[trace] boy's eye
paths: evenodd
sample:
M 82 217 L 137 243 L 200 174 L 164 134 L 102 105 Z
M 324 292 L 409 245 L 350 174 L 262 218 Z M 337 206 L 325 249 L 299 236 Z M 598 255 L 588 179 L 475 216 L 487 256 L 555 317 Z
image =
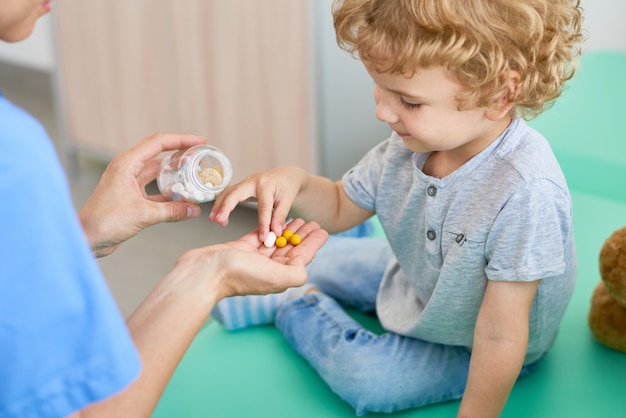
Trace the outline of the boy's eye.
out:
M 410 110 L 414 110 L 420 107 L 422 105 L 419 103 L 414 103 L 408 102 L 401 96 L 399 96 L 399 99 L 400 103 L 405 109 Z

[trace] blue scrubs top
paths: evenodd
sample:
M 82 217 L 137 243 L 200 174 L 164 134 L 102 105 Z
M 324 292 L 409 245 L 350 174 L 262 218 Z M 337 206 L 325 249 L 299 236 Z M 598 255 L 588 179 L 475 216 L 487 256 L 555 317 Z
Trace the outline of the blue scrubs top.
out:
M 73 205 L 67 182 L 53 146 L 43 127 L 31 116 L 0 95 L 0 417 L 61 417 L 118 392 L 135 379 L 140 369 L 140 361 L 123 319 L 92 255 Z

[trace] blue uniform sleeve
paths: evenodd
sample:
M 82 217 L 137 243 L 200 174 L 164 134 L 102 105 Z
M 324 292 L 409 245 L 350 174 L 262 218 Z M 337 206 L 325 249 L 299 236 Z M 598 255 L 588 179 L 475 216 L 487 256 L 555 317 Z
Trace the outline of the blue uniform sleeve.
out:
M 105 398 L 121 390 L 136 378 L 140 369 L 140 361 L 123 319 L 91 253 L 74 209 L 67 184 L 53 146 L 41 124 L 0 95 L 0 232 L 0 417 L 54 417 L 65 416 L 91 403 Z

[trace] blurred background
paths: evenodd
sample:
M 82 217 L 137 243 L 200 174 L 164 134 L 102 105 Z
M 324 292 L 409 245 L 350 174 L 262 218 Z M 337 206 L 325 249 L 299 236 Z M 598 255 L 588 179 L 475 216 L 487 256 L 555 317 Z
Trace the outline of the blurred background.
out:
M 236 181 L 251 173 L 282 165 L 298 165 L 336 180 L 372 146 L 388 136 L 389 128 L 375 119 L 371 80 L 360 63 L 336 46 L 330 9 L 333 0 L 200 0 L 162 1 L 146 0 L 93 2 L 63 0 L 53 2 L 53 14 L 42 18 L 30 39 L 16 44 L 0 43 L 0 89 L 3 94 L 35 115 L 45 124 L 67 171 L 76 206 L 80 207 L 92 190 L 110 157 L 156 131 L 189 132 L 206 136 L 210 143 L 225 151 L 233 163 Z M 256 213 L 249 206 L 237 209 L 228 228 L 222 229 L 207 221 L 210 204 L 205 204 L 201 218 L 188 222 L 153 226 L 128 242 L 113 255 L 99 261 L 122 311 L 127 316 L 155 283 L 170 269 L 178 256 L 187 249 L 233 239 L 255 227 Z M 585 51 L 626 50 L 626 3 L 621 0 L 583 0 L 587 37 Z

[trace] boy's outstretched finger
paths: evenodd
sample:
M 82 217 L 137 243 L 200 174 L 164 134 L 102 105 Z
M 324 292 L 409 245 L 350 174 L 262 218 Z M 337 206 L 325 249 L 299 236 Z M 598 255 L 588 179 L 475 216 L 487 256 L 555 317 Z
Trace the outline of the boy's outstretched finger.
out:
M 259 241 L 265 241 L 271 229 L 271 231 L 278 235 L 282 234 L 282 230 L 285 221 L 285 217 L 280 224 L 276 225 L 274 221 L 275 217 L 275 192 L 271 189 L 263 189 L 257 190 L 258 214 L 258 223 Z
M 269 225 L 270 229 L 278 234 L 282 233 L 283 229 L 287 228 L 285 225 L 287 218 L 288 220 L 289 213 L 291 209 L 291 205 L 282 203 L 281 201 L 276 201 L 275 205 L 271 214 L 271 219 Z
M 218 224 L 223 227 L 227 226 L 230 214 L 240 202 L 248 201 L 255 196 L 246 190 L 248 189 L 241 186 L 242 182 L 236 185 L 228 187 L 218 195 L 214 203 L 210 214 L 209 215 L 209 220 Z

